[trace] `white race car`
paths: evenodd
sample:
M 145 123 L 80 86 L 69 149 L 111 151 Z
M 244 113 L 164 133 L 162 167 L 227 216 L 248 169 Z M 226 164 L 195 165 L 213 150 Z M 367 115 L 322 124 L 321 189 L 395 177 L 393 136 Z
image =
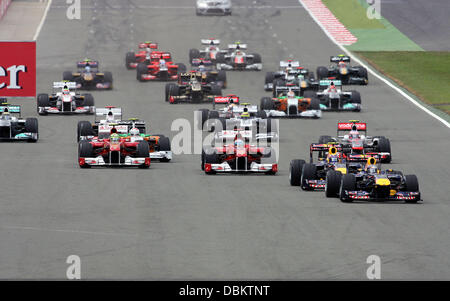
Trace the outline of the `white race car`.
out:
M 243 50 L 247 49 L 247 45 L 239 42 L 232 44 L 228 45 L 229 54 L 218 53 L 216 60 L 217 63 L 216 68 L 219 70 L 249 70 L 262 71 L 262 62 L 261 57 L 258 53 L 248 54 L 243 51 Z
M 92 95 L 88 93 L 84 94 L 81 94 L 77 92 L 71 91 L 71 89 L 76 89 L 77 85 L 75 82 L 68 82 L 64 81 L 62 82 L 54 82 L 53 87 L 54 91 L 51 95 L 45 94 L 39 94 L 37 98 L 37 111 L 39 115 L 56 114 L 93 114 L 95 110 L 94 99 Z M 62 89 L 57 93 L 57 89 Z

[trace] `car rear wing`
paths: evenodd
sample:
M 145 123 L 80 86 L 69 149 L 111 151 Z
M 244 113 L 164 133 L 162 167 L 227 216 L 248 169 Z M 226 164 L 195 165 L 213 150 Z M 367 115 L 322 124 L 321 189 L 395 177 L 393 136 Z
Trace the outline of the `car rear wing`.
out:
M 280 61 L 280 67 L 283 68 L 291 67 L 295 68 L 300 67 L 300 62 L 298 61 L 293 61 L 290 60 L 286 61 Z
M 83 68 L 87 66 L 91 67 L 92 68 L 97 68 L 99 67 L 99 63 L 98 61 L 84 60 L 85 61 L 81 61 L 77 62 L 77 68 Z
M 157 43 L 149 42 L 142 42 L 144 43 L 140 43 L 138 47 L 140 48 L 138 49 L 144 49 L 148 48 L 153 49 L 158 49 L 158 45 Z
M 247 49 L 247 44 L 229 44 L 228 47 L 229 50 L 242 49 Z
M 328 79 L 326 80 L 320 80 L 319 85 L 322 86 L 327 86 L 331 85 L 332 82 L 335 86 L 342 86 L 342 84 L 341 80 L 334 80 Z
M 122 118 L 122 108 L 112 107 L 112 106 L 110 107 L 100 108 L 96 108 L 95 111 L 95 119 L 97 119 L 97 116 L 108 116 L 109 112 L 112 112 L 114 118 L 112 119 L 117 120 L 121 120 Z
M 19 105 L 12 105 L 3 103 L 3 104 L 0 105 L 0 113 L 3 113 L 6 108 L 8 112 L 10 113 L 19 114 L 20 116 L 21 112 L 21 106 Z
M 201 44 L 204 45 L 218 45 L 220 44 L 220 40 L 218 39 L 201 39 Z
M 67 87 L 69 89 L 76 89 L 77 87 L 77 83 L 75 82 L 61 81 L 63 82 L 54 82 L 53 84 L 53 88 L 56 89 Z
M 235 106 L 234 105 L 232 109 L 233 113 L 242 113 L 245 111 L 246 111 L 252 115 L 256 114 L 258 111 L 258 106 L 247 103 L 241 103 L 241 105 Z
M 171 54 L 168 52 L 164 52 L 162 53 L 152 53 L 150 56 L 151 59 L 159 59 L 170 60 L 171 58 Z
M 232 103 L 235 104 L 239 104 L 240 100 L 238 96 L 234 95 L 230 95 L 226 96 L 215 96 L 213 100 L 213 108 L 215 108 L 217 104 L 223 105 L 227 105 Z
M 341 135 L 338 135 L 342 132 L 348 132 L 354 130 L 356 130 L 360 132 L 364 132 L 367 133 L 367 123 L 363 122 L 361 122 L 358 120 L 351 120 L 347 122 L 338 122 L 337 127 L 337 133 L 338 137 Z
M 334 63 L 341 62 L 348 62 L 348 63 L 350 62 L 350 58 L 349 56 L 339 55 L 337 56 L 331 56 L 330 58 L 330 62 Z
M 322 144 L 318 143 L 312 143 L 310 146 L 310 162 L 313 163 L 313 154 L 316 152 L 321 152 L 328 153 L 330 147 L 335 147 L 337 152 L 342 152 L 342 145 L 338 143 L 334 143 L 333 142 L 329 143 Z

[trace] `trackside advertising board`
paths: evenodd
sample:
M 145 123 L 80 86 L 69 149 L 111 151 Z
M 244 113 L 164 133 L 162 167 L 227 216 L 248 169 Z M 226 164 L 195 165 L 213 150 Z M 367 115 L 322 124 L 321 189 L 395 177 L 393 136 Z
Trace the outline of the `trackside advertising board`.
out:
M 36 97 L 36 41 L 22 42 L 0 41 L 0 96 L 19 97 Z

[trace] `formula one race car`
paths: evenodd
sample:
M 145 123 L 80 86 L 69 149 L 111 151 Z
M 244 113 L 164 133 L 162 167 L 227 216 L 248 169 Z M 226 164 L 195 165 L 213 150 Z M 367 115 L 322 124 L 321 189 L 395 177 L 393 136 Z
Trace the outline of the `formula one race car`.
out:
M 280 70 L 277 72 L 268 72 L 266 73 L 264 89 L 267 91 L 272 91 L 275 98 L 281 94 L 285 95 L 290 90 L 294 91 L 299 96 L 303 95 L 304 91 L 309 90 L 318 90 L 318 83 L 314 77 L 314 73 L 303 67 L 301 67 L 299 61 L 288 60 L 286 61 L 280 61 Z
M 1 102 L 0 109 L 0 141 L 17 141 L 38 142 L 38 120 L 35 118 L 27 118 L 25 119 L 21 118 L 21 105 L 11 105 L 7 103 L 5 98 L 1 98 L 0 101 Z M 18 117 L 17 117 L 12 114 L 18 114 Z
M 337 127 L 337 137 L 333 137 L 324 135 L 319 137 L 319 143 L 323 143 L 336 142 L 340 144 L 343 152 L 346 156 L 347 161 L 358 162 L 365 162 L 368 158 L 373 156 L 378 158 L 383 163 L 390 163 L 392 159 L 390 140 L 383 136 L 367 136 L 367 124 L 358 120 L 351 120 L 347 122 L 338 122 Z M 347 134 L 339 135 L 343 132 Z M 363 131 L 363 135 L 359 133 Z
M 239 103 L 239 97 L 233 94 L 225 96 L 218 96 L 214 98 L 213 106 L 213 110 L 203 109 L 199 110 L 199 125 L 204 125 L 198 127 L 216 132 L 216 139 L 228 139 L 231 134 L 235 131 L 241 131 L 240 133 L 244 138 L 249 139 L 272 141 L 278 138 L 278 123 L 274 120 L 268 119 L 264 111 L 258 111 L 257 106 L 246 103 Z M 216 109 L 216 105 L 227 105 L 221 109 Z M 234 134 L 231 138 L 235 138 Z
M 201 72 L 203 79 L 206 83 L 214 84 L 219 86 L 223 89 L 226 89 L 227 83 L 226 72 L 223 70 L 215 70 L 213 63 L 210 60 L 199 58 L 192 60 L 191 65 L 192 63 L 192 71 Z
M 112 89 L 113 85 L 113 80 L 112 73 L 107 71 L 103 72 L 99 72 L 98 68 L 99 66 L 99 62 L 88 59 L 86 59 L 77 63 L 78 72 L 65 71 L 63 74 L 63 80 L 70 82 L 77 82 L 77 89 L 83 89 L 87 90 L 96 89 L 101 90 L 108 89 Z
M 300 186 L 304 190 L 324 189 L 326 186 L 326 177 L 328 173 L 332 171 L 341 174 L 354 173 L 361 169 L 362 165 L 359 163 L 355 163 L 347 162 L 344 154 L 342 153 L 340 145 L 334 143 L 322 144 L 314 144 L 316 143 L 310 145 L 310 162 L 306 164 L 305 160 L 292 160 L 290 164 L 290 175 L 289 177 L 291 186 Z M 318 153 L 317 162 L 314 162 L 314 154 Z
M 161 81 L 178 80 L 178 74 L 181 73 L 186 72 L 186 67 L 184 64 L 180 63 L 177 64 L 173 63 L 171 54 L 168 52 L 163 52 L 155 51 L 150 54 L 150 61 L 142 62 L 137 65 L 137 80 L 142 82 L 147 81 Z
M 321 66 L 317 67 L 316 74 L 318 80 L 325 79 L 330 77 L 334 77 L 339 80 L 341 80 L 342 84 L 353 85 L 368 85 L 368 76 L 367 69 L 361 66 L 350 66 L 350 57 L 343 55 L 339 55 L 330 57 L 330 62 L 336 63 L 328 67 Z
M 294 91 L 289 91 L 286 96 L 281 96 L 276 98 L 264 97 L 261 100 L 260 109 L 265 111 L 268 117 L 281 118 L 319 118 L 323 115 L 320 109 L 320 101 L 316 98 L 307 98 L 295 95 Z
M 74 82 L 66 82 L 53 82 L 53 92 L 50 96 L 47 94 L 39 94 L 37 98 L 37 111 L 39 115 L 54 114 L 93 114 L 95 110 L 94 99 L 91 94 L 79 94 L 79 93 L 70 91 L 70 89 L 76 89 L 77 84 Z M 56 89 L 61 89 L 61 92 L 56 92 Z
M 348 91 L 342 91 L 341 81 L 332 79 L 333 80 L 321 80 L 319 84 L 320 88 L 327 87 L 323 90 L 318 92 L 312 91 L 306 91 L 304 94 L 305 97 L 317 97 L 320 101 L 320 107 L 322 111 L 350 111 L 359 112 L 361 109 L 361 97 L 359 92 L 354 90 Z
M 202 154 L 202 169 L 207 174 L 234 172 L 250 172 L 270 174 L 276 174 L 278 167 L 275 151 L 272 147 L 262 147 L 247 143 L 243 137 L 238 133 L 235 137 L 234 141 L 220 146 L 208 147 L 204 147 Z
M 215 65 L 216 61 L 216 58 L 219 53 L 225 54 L 229 52 L 226 50 L 220 50 L 218 46 L 220 44 L 220 40 L 216 39 L 202 39 L 201 41 L 202 45 L 206 45 L 205 49 L 203 50 L 195 49 L 190 49 L 189 54 L 189 61 L 192 63 L 194 59 L 202 59 L 210 61 L 214 63 Z
M 208 83 L 205 81 L 206 79 L 201 72 L 189 72 L 180 74 L 178 83 L 176 84 L 170 83 L 166 84 L 165 93 L 165 100 L 170 102 L 172 104 L 183 102 L 198 103 L 206 101 L 212 101 L 213 97 L 222 94 L 220 86 L 213 84 Z
M 365 201 L 375 201 L 379 200 L 390 201 L 403 201 L 407 203 L 416 203 L 421 200 L 418 181 L 416 175 L 405 175 L 400 171 L 395 171 L 390 169 L 382 171 L 375 158 L 368 158 L 365 169 L 355 174 L 346 174 L 342 175 L 342 179 L 332 176 L 328 177 L 326 185 L 330 192 L 326 195 L 331 196 L 339 195 L 342 202 Z
M 197 0 L 196 3 L 196 14 L 197 16 L 202 15 L 230 15 L 232 14 L 231 7 L 231 1 L 229 0 Z
M 150 168 L 150 155 L 149 144 L 145 141 L 141 140 L 133 141 L 125 137 L 120 137 L 117 133 L 113 127 L 108 138 L 101 139 L 83 140 L 79 141 L 78 163 L 81 168 L 89 168 L 93 166 L 106 166 L 129 167 Z
M 158 45 L 159 44 L 148 41 L 139 44 L 139 49 L 140 49 L 137 53 L 133 52 L 128 52 L 126 55 L 125 60 L 125 64 L 127 69 L 135 69 L 139 63 L 143 63 L 147 62 L 147 64 L 149 64 L 151 60 L 151 54 L 156 52 L 157 47 L 158 49 Z
M 146 127 L 145 122 L 134 118 L 127 120 L 122 120 L 122 108 L 117 108 L 113 106 L 108 106 L 104 108 L 95 108 L 95 118 L 94 123 L 87 121 L 79 121 L 77 128 L 77 137 L 78 141 L 83 140 L 89 140 L 95 137 L 101 139 L 109 137 L 111 130 L 114 127 L 110 124 L 114 124 L 115 131 L 119 134 L 128 134 L 132 127 L 139 128 L 140 133 L 145 134 L 146 132 Z
M 236 42 L 238 43 L 228 45 L 229 50 L 228 54 L 218 53 L 216 59 L 217 64 L 216 66 L 218 70 L 240 70 L 238 71 L 247 70 L 254 70 L 258 71 L 262 70 L 262 65 L 261 56 L 255 53 L 251 54 L 246 54 L 243 50 L 247 49 L 247 45 Z

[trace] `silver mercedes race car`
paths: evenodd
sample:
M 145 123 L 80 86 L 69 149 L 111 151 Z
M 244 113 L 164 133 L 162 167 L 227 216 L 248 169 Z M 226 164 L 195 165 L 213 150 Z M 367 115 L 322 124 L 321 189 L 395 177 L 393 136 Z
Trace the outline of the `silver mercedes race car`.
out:
M 199 15 L 231 15 L 232 13 L 231 9 L 232 5 L 230 0 L 197 0 L 196 5 L 196 14 Z
M 3 103 L 6 99 L 0 99 L 3 102 L 0 106 L 0 141 L 18 141 L 37 142 L 38 138 L 38 120 L 35 118 L 21 118 L 21 105 L 11 105 L 5 102 Z M 18 117 L 17 117 L 12 114 L 18 114 Z

